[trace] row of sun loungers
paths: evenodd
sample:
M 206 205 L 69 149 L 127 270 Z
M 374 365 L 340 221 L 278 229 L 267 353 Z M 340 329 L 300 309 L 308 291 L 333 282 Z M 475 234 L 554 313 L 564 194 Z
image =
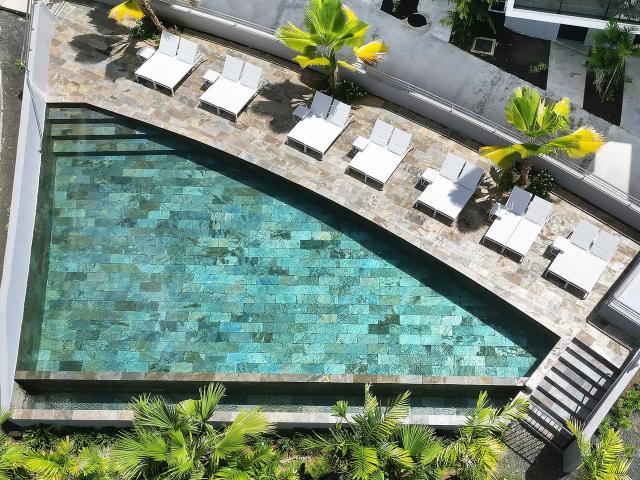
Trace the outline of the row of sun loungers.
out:
M 582 220 L 576 226 L 569 238 L 557 237 L 551 249 L 558 253 L 543 275 L 551 274 L 582 292 L 585 298 L 594 287 L 617 249 L 620 239 Z M 552 212 L 551 203 L 516 186 L 512 191 L 505 205 L 495 203 L 490 214 L 493 221 L 481 241 L 496 244 L 501 250 L 513 253 L 522 261 L 539 235 Z M 439 170 L 427 169 L 420 180 L 427 185 L 416 201 L 415 207 L 422 206 L 454 222 L 474 194 L 484 175 L 483 169 L 453 154 L 448 154 Z M 352 146 L 357 152 L 348 165 L 347 172 L 352 171 L 364 176 L 364 182 L 372 180 L 382 188 L 412 148 L 412 135 L 383 121 L 378 118 L 368 138 L 358 137 Z M 287 142 L 301 145 L 305 152 L 311 151 L 323 156 L 353 119 L 350 106 L 321 92 L 316 92 L 309 107 L 298 106 L 293 114 L 298 121 L 287 137 Z M 235 120 L 266 82 L 259 67 L 227 55 L 222 72 L 209 71 L 204 75 L 208 87 L 200 99 L 201 103 L 233 115 Z M 167 32 L 163 32 L 159 47 L 135 72 L 136 78 L 150 81 L 154 87 L 162 86 L 174 93 L 176 86 L 200 61 L 197 44 Z

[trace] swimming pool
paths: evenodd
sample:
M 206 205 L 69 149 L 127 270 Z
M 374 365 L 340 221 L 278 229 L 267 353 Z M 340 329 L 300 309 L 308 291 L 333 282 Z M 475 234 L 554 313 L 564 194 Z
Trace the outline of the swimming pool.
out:
M 47 154 L 44 160 L 19 368 L 32 371 L 299 374 L 344 374 L 503 377 L 525 377 L 549 351 L 555 341 L 548 332 L 486 292 L 475 288 L 451 269 L 380 232 L 359 218 L 318 197 L 220 152 L 199 150 L 186 140 L 179 140 L 148 126 L 85 107 L 49 108 Z

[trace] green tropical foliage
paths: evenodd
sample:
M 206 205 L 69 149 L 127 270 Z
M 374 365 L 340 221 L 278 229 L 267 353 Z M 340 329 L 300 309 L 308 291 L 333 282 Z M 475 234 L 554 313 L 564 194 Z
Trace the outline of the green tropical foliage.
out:
M 596 441 L 586 438 L 580 426 L 569 420 L 566 425 L 575 436 L 582 459 L 579 469 L 581 480 L 632 480 L 628 473 L 631 464 L 631 454 L 620 436 L 618 431 L 612 428 L 607 428 L 602 431 Z
M 356 67 L 352 64 L 337 57 L 340 51 L 350 46 L 355 57 L 364 63 L 373 65 L 381 61 L 388 50 L 387 46 L 380 40 L 375 40 L 365 43 L 365 36 L 368 29 L 368 24 L 358 18 L 353 11 L 339 0 L 309 0 L 305 8 L 303 22 L 304 30 L 289 22 L 279 28 L 275 33 L 279 41 L 300 54 L 293 58 L 303 69 L 314 65 L 323 66 L 327 74 L 330 85 L 333 91 L 339 82 L 339 66 L 355 71 Z
M 500 409 L 490 406 L 488 402 L 488 396 L 486 392 L 481 392 L 473 412 L 468 418 L 464 426 L 460 428 L 457 439 L 445 446 L 444 450 L 440 456 L 444 464 L 453 468 L 459 478 L 486 479 L 492 478 L 498 466 L 498 462 L 507 449 L 502 438 L 512 423 L 523 420 L 526 416 L 528 408 L 528 401 L 523 397 L 519 396 Z
M 185 400 L 173 406 L 161 397 L 142 396 L 131 405 L 134 413 L 133 431 L 122 435 L 114 450 L 114 457 L 121 466 L 125 475 L 131 479 L 183 480 L 206 479 L 228 479 L 241 480 L 261 477 L 264 467 L 271 465 L 274 458 L 271 451 L 251 447 L 250 442 L 271 431 L 272 427 L 264 413 L 258 408 L 241 411 L 230 425 L 219 429 L 214 428 L 210 422 L 217 406 L 224 395 L 225 389 L 222 385 L 212 384 L 200 390 L 200 398 Z
M 10 416 L 10 412 L 0 410 L 0 480 L 11 480 L 16 478 L 20 478 L 19 475 L 24 469 L 24 447 L 7 436 L 1 428 Z
M 455 5 L 454 10 L 447 12 L 446 16 L 440 22 L 446 26 L 451 26 L 454 33 L 458 38 L 464 38 L 468 36 L 475 25 L 482 23 L 486 23 L 490 25 L 491 29 L 495 32 L 494 24 L 488 9 L 492 6 L 496 4 L 499 0 L 449 0 L 450 3 Z
M 640 413 L 640 385 L 636 385 L 629 389 L 621 396 L 617 400 L 599 427 L 601 432 L 605 429 L 611 427 L 617 430 L 623 429 L 625 430 L 633 428 L 632 415 Z
M 376 396 L 371 393 L 371 387 L 366 385 L 362 413 L 350 414 L 348 402 L 338 401 L 333 407 L 333 414 L 337 419 L 336 425 L 329 433 L 306 439 L 304 445 L 307 450 L 326 456 L 341 480 L 378 480 L 408 478 L 415 479 L 423 479 L 438 478 L 436 459 L 443 449 L 441 440 L 437 439 L 432 429 L 417 425 L 401 426 L 410 411 L 408 399 L 410 395 L 408 391 L 399 395 L 389 402 L 386 407 L 382 407 Z
M 604 138 L 592 128 L 583 126 L 568 134 L 558 135 L 568 131 L 570 127 L 570 117 L 571 108 L 568 98 L 564 98 L 557 102 L 551 103 L 544 99 L 537 90 L 531 87 L 518 87 L 506 103 L 504 112 L 507 122 L 533 141 L 525 143 L 518 143 L 506 146 L 487 146 L 480 148 L 480 154 L 488 158 L 503 169 L 509 169 L 515 161 L 520 160 L 521 164 L 519 183 L 525 188 L 529 188 L 530 182 L 529 174 L 532 166 L 532 157 L 539 155 L 565 154 L 574 158 L 580 158 L 596 152 L 605 142 Z
M 595 75 L 595 84 L 602 101 L 611 101 L 617 88 L 621 88 L 624 84 L 632 81 L 631 77 L 625 74 L 625 67 L 628 60 L 634 57 L 640 57 L 640 45 L 636 45 L 634 41 L 635 36 L 630 28 L 620 26 L 616 20 L 610 20 L 605 29 L 594 32 L 591 37 L 593 43 L 590 49 L 584 66 Z
M 47 449 L 35 450 L 31 449 L 24 453 L 24 466 L 37 480 L 115 480 L 120 478 L 115 463 L 111 461 L 109 450 L 95 446 L 79 449 L 74 439 L 67 437 L 57 441 L 53 446 Z

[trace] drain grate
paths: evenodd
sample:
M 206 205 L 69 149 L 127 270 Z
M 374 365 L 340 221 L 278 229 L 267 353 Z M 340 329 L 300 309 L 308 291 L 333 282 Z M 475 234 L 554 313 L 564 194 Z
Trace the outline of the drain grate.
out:
M 471 52 L 479 54 L 493 56 L 494 54 L 497 42 L 496 39 L 493 39 L 485 37 L 475 37 L 471 48 Z

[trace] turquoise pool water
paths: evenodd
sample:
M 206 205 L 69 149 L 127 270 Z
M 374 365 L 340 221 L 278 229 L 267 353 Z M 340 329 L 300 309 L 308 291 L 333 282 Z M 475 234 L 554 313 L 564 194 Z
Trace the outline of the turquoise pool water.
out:
M 51 233 L 44 235 L 49 260 L 43 271 L 41 290 L 30 280 L 30 298 L 37 303 L 36 292 L 43 290 L 38 337 L 31 344 L 32 368 L 41 371 L 130 372 L 215 372 L 307 374 L 349 374 L 353 373 L 473 376 L 525 376 L 549 350 L 554 342 L 546 332 L 487 293 L 474 289 L 449 269 L 370 228 L 358 218 L 254 168 L 216 152 L 200 152 L 149 127 L 92 110 L 80 108 L 50 108 L 49 117 L 52 154 L 47 165 L 51 195 L 39 203 L 39 225 Z

